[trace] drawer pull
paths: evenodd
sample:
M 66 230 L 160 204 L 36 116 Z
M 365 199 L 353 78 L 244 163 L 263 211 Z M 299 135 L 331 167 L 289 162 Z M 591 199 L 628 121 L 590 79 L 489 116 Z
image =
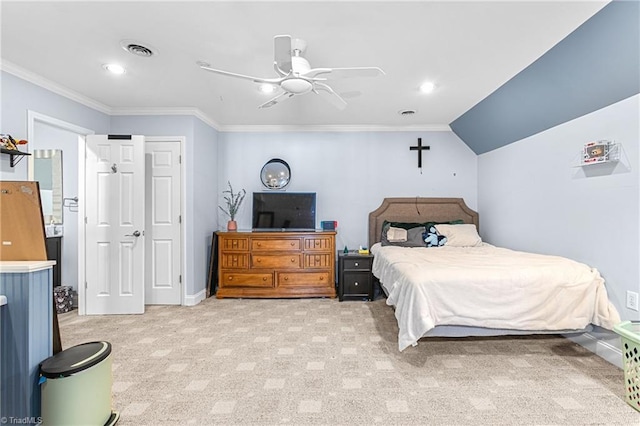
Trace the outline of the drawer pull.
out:
M 293 258 L 292 257 L 291 262 L 295 262 L 295 258 Z
M 354 264 L 356 267 L 360 265 L 358 264 L 360 263 L 356 262 Z
M 292 242 L 289 244 L 293 247 L 296 245 L 294 244 L 296 243 Z
M 261 262 L 261 258 L 257 258 L 256 260 L 259 264 Z
M 231 276 L 229 276 L 228 279 L 230 281 L 234 278 Z
M 288 277 L 286 275 L 284 278 L 285 281 L 288 281 Z
M 263 277 L 262 280 L 265 281 L 267 280 L 267 277 Z
M 258 242 L 255 244 L 259 247 L 261 247 L 261 244 L 262 243 Z
M 321 281 L 325 280 L 324 279 L 324 277 L 322 276 L 318 279 Z

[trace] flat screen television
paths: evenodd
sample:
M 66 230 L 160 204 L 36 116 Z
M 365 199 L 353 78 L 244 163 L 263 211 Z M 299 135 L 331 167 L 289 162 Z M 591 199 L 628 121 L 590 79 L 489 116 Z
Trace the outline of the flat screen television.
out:
M 316 193 L 272 192 L 253 192 L 252 227 L 256 230 L 314 230 L 316 225 Z

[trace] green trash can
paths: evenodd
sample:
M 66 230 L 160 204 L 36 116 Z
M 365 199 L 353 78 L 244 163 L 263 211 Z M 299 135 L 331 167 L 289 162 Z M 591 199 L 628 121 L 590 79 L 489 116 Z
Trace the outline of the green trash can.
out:
M 112 371 L 111 346 L 109 342 L 89 342 L 66 349 L 47 359 L 40 364 L 42 409 L 41 414 L 43 425 L 78 426 L 97 425 L 114 425 L 119 419 L 118 413 L 112 411 L 111 404 Z
M 626 399 L 627 403 L 640 412 L 640 323 L 634 323 L 630 321 L 625 321 L 614 326 L 614 331 L 621 336 L 624 375 Z

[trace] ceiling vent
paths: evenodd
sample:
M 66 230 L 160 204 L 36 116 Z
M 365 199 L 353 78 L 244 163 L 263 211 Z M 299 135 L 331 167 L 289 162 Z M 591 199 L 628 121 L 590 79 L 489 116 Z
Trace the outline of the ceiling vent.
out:
M 398 111 L 398 114 L 402 116 L 407 116 L 412 115 L 416 113 L 416 110 L 406 109 L 404 110 L 402 110 Z
M 124 40 L 120 43 L 123 49 L 137 56 L 150 57 L 155 55 L 157 51 L 147 45 L 146 46 L 141 43 L 135 41 L 129 40 Z

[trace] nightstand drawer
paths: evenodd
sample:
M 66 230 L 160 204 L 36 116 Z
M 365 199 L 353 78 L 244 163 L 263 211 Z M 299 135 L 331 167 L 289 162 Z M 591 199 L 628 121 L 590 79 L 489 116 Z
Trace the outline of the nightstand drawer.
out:
M 371 276 L 369 272 L 350 272 L 344 274 L 343 291 L 344 296 L 360 295 L 365 296 L 369 295 L 371 287 Z
M 352 258 L 347 258 L 343 259 L 343 266 L 345 270 L 363 270 L 367 271 L 371 269 L 372 263 L 372 258 L 365 257 L 361 258 L 354 258 L 350 257 Z

